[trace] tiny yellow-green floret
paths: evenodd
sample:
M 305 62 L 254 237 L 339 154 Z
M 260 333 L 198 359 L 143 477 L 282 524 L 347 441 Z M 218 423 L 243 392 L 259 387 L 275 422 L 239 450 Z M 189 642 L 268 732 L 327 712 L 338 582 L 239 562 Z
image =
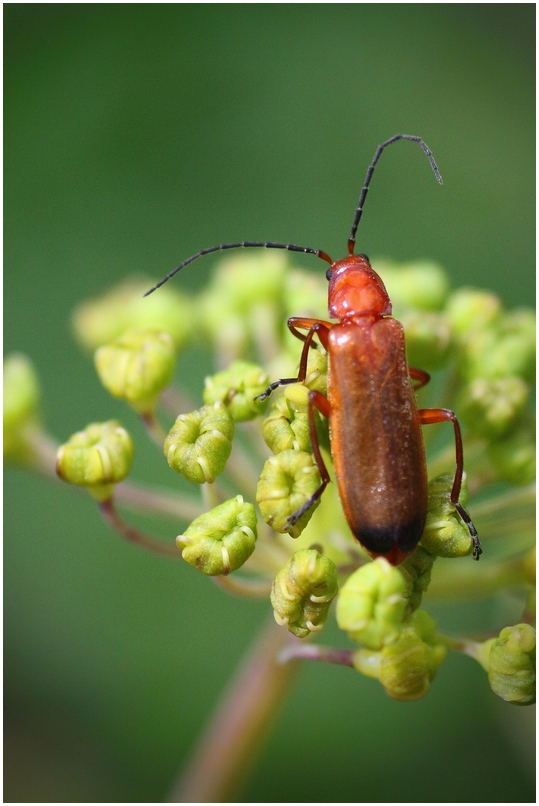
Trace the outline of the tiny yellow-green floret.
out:
M 61 479 L 69 483 L 86 487 L 98 500 L 105 500 L 110 497 L 113 486 L 124 479 L 129 472 L 134 454 L 134 447 L 131 437 L 117 420 L 100 423 L 92 423 L 83 430 L 74 434 L 57 452 L 56 470 Z
M 152 329 L 130 329 L 110 344 L 99 348 L 95 354 L 95 365 L 102 383 L 113 396 L 126 400 L 138 413 L 145 414 L 153 412 L 160 394 L 169 384 L 173 376 L 175 364 L 175 350 L 172 338 L 168 333 Z
M 176 542 L 184 560 L 201 572 L 208 575 L 226 575 L 242 566 L 254 551 L 257 537 L 257 521 L 254 506 L 246 502 L 238 495 L 194 520 L 182 535 L 177 536 Z
M 193 412 L 179 416 L 165 439 L 164 452 L 170 467 L 190 481 L 200 484 L 213 482 L 224 469 L 232 450 L 232 442 L 234 435 L 234 421 L 223 401 L 217 400 L 214 404 L 205 406 Z
M 286 565 L 277 575 L 272 586 L 271 601 L 277 623 L 288 628 L 297 637 L 303 638 L 314 632 L 320 631 L 326 621 L 330 605 L 337 592 L 337 570 L 334 563 L 314 549 L 303 549 L 294 553 Z

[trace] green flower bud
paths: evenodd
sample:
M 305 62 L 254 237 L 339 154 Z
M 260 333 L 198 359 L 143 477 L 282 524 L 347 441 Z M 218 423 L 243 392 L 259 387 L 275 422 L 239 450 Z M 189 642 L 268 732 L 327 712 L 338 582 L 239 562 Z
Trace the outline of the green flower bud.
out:
M 131 279 L 109 290 L 105 294 L 82 303 L 75 309 L 72 319 L 72 323 L 76 339 L 85 348 L 93 352 L 99 347 L 109 344 L 130 328 L 155 329 L 169 333 L 177 350 L 191 338 L 194 326 L 193 306 L 189 298 L 171 285 L 167 285 L 148 297 L 142 296 L 154 283 L 146 279 Z
M 114 420 L 102 423 L 93 423 L 70 437 L 69 441 L 59 448 L 57 454 L 56 471 L 59 477 L 69 483 L 86 487 L 92 495 L 100 501 L 110 499 L 115 484 L 123 480 L 129 472 L 134 454 L 134 447 L 131 437 L 118 421 Z
M 361 649 L 354 653 L 353 662 L 356 669 L 362 673 L 380 680 L 388 695 L 395 699 L 403 701 L 415 701 L 425 696 L 436 673 L 447 653 L 446 647 L 436 636 L 435 623 L 425 611 L 417 610 L 405 624 L 396 641 L 386 646 L 378 652 L 367 649 Z
M 498 638 L 489 640 L 482 645 L 479 659 L 483 666 L 487 669 L 490 686 L 495 694 L 508 702 L 520 705 L 535 703 L 536 635 L 535 630 L 530 625 L 523 623 L 515 626 L 502 629 Z
M 396 308 L 414 308 L 424 311 L 436 311 L 441 309 L 449 292 L 449 282 L 445 272 L 438 264 L 428 261 L 419 261 L 410 263 L 400 264 L 382 260 L 375 260 L 372 265 L 374 269 L 382 278 L 390 297 Z
M 519 376 L 531 382 L 534 378 L 535 366 L 535 318 L 533 312 L 523 309 L 507 313 L 497 319 L 493 325 L 466 334 L 462 340 L 461 365 L 465 378 L 469 380 L 480 377 L 487 378 L 503 378 L 509 376 Z
M 227 407 L 235 422 L 240 422 L 253 419 L 263 412 L 267 406 L 267 401 L 254 399 L 267 389 L 269 384 L 269 375 L 259 366 L 243 361 L 233 361 L 227 370 L 206 378 L 203 398 L 205 404 L 209 405 L 220 399 Z
M 286 254 L 268 250 L 258 253 L 250 252 L 242 255 L 238 254 L 220 261 L 213 275 L 211 285 L 201 296 L 197 307 L 200 315 L 200 323 L 212 342 L 217 343 L 222 349 L 223 345 L 235 354 L 242 351 L 260 316 L 261 307 L 275 319 L 283 317 L 279 309 L 287 263 Z
M 449 558 L 461 557 L 472 553 L 473 547 L 473 541 L 468 529 L 462 522 L 450 498 L 454 477 L 450 473 L 441 475 L 430 481 L 428 487 L 428 508 L 425 528 L 421 538 L 421 546 L 432 555 Z M 464 473 L 460 499 L 463 505 L 466 501 L 466 477 Z
M 308 357 L 306 378 L 303 385 L 309 390 L 318 391 L 325 395 L 327 394 L 327 384 L 328 362 L 327 353 L 321 351 L 317 349 L 310 349 Z
M 403 575 L 399 569 L 392 566 L 386 559 L 381 557 L 357 569 L 348 579 L 340 591 L 337 604 L 337 621 L 340 628 L 346 631 L 353 641 L 371 649 L 380 649 L 398 638 L 408 607 L 408 598 L 412 589 L 411 580 Z
M 404 576 L 409 575 L 411 580 L 412 587 L 412 591 L 408 598 L 408 608 L 413 612 L 420 606 L 423 593 L 427 591 L 431 578 L 432 567 L 436 558 L 423 548 L 421 546 L 417 546 L 413 553 L 399 566 L 399 569 Z
M 453 331 L 457 336 L 462 336 L 471 331 L 480 331 L 496 323 L 502 311 L 501 299 L 494 294 L 486 291 L 470 288 L 461 288 L 450 295 L 445 310 Z
M 353 667 L 362 674 L 379 680 L 381 673 L 381 666 L 382 656 L 381 651 L 363 648 L 361 648 L 353 653 Z
M 34 419 L 38 405 L 40 393 L 38 379 L 32 363 L 23 353 L 13 353 L 4 359 L 3 378 L 4 395 L 3 406 L 3 419 L 4 429 L 18 428 L 30 419 Z
M 401 701 L 413 701 L 421 698 L 428 692 L 429 686 L 447 653 L 447 648 L 436 636 L 435 622 L 426 611 L 417 610 L 411 617 L 409 623 L 402 631 L 396 642 L 384 648 L 382 652 L 380 681 L 390 696 Z
M 525 485 L 535 480 L 536 467 L 535 438 L 533 424 L 530 419 L 530 423 L 523 422 L 501 438 L 489 443 L 486 449 L 487 456 L 495 471 L 498 479 L 516 485 Z
M 328 297 L 328 284 L 322 272 L 309 272 L 298 269 L 294 269 L 288 272 L 285 278 L 284 296 L 285 318 L 292 316 L 300 316 L 322 318 L 327 315 Z
M 244 353 L 247 349 L 250 333 L 250 329 L 246 318 L 235 312 L 232 306 L 234 301 L 220 298 L 216 295 L 205 293 L 200 299 L 198 307 L 201 315 L 200 324 L 203 334 L 209 339 L 211 346 L 218 346 L 221 363 L 224 364 L 236 356 Z
M 38 379 L 31 362 L 25 355 L 18 353 L 13 353 L 4 360 L 3 383 L 4 392 L 3 405 L 3 452 L 5 461 L 24 462 L 29 461 L 32 456 L 31 440 L 32 432 L 37 424 L 40 392 Z
M 467 385 L 460 394 L 458 410 L 463 423 L 476 435 L 483 436 L 488 439 L 501 436 L 513 425 L 515 421 L 524 410 L 529 397 L 529 387 L 520 377 L 510 376 L 505 378 L 495 379 L 477 378 Z
M 450 359 L 451 331 L 447 317 L 441 313 L 428 313 L 421 311 L 409 311 L 402 316 L 401 322 L 405 330 L 407 359 L 411 366 L 420 367 L 428 371 L 438 370 L 446 365 Z
M 312 388 L 325 394 L 327 390 L 327 374 L 317 374 L 314 372 L 308 375 L 304 384 L 300 383 L 289 385 L 284 388 L 284 395 L 286 399 L 297 413 L 296 417 L 306 424 L 306 428 L 305 441 L 302 441 L 302 445 L 306 445 L 305 450 L 312 452 L 308 412 L 309 400 L 309 393 Z M 313 411 L 319 447 L 324 448 L 330 452 L 329 424 L 328 420 L 320 415 L 318 411 Z M 308 417 L 305 422 L 301 416 L 304 413 Z M 325 366 L 327 372 L 327 359 L 325 359 Z M 312 387 L 306 386 L 307 382 L 311 383 Z M 301 433 L 303 436 L 303 428 Z
M 173 377 L 175 362 L 175 350 L 171 336 L 167 333 L 149 329 L 130 329 L 109 345 L 101 347 L 95 352 L 95 365 L 101 381 L 107 390 L 114 396 L 125 400 L 140 414 L 152 413 L 161 391 L 168 386 Z
M 337 568 L 331 560 L 313 549 L 303 549 L 293 554 L 286 565 L 277 575 L 272 586 L 271 601 L 277 623 L 281 625 L 287 625 L 290 632 L 300 638 L 304 638 L 312 632 L 320 631 L 327 618 L 330 605 L 337 592 Z
M 301 413 L 308 413 L 309 390 L 303 383 L 295 383 L 283 387 L 283 394 L 286 399 L 292 406 L 295 411 Z
M 303 406 L 299 406 L 290 400 L 286 392 L 275 398 L 269 416 L 265 419 L 262 427 L 264 440 L 273 453 L 278 454 L 285 450 L 298 450 L 306 452 L 311 452 L 308 416 Z M 305 389 L 302 385 L 295 385 L 291 388 L 299 387 Z
M 294 539 L 301 534 L 319 503 L 318 499 L 293 526 L 287 525 L 287 519 L 299 510 L 319 487 L 321 483 L 320 473 L 310 453 L 297 450 L 285 450 L 277 455 L 269 458 L 264 465 L 257 488 L 256 498 L 263 518 L 276 532 L 287 533 Z
M 282 295 L 288 264 L 288 259 L 285 253 L 273 250 L 261 250 L 260 252 L 252 251 L 247 251 L 243 254 L 237 253 L 221 260 L 213 274 L 209 292 L 222 300 L 226 298 L 233 300 L 234 309 L 239 312 L 249 312 L 251 308 L 259 302 L 278 301 Z
M 502 320 L 502 355 L 500 359 L 500 365 L 504 359 L 506 368 L 502 367 L 499 374 L 508 375 L 514 374 L 520 376 L 532 384 L 535 379 L 536 348 L 536 317 L 535 312 L 527 308 L 520 308 L 509 312 Z
M 176 542 L 182 553 L 183 559 L 202 573 L 213 576 L 226 575 L 242 566 L 254 551 L 257 535 L 257 521 L 254 505 L 244 502 L 242 496 L 238 495 L 195 519 L 186 530 L 184 534 L 177 537 Z
M 218 399 L 213 405 L 203 407 L 193 412 L 180 415 L 165 439 L 164 452 L 170 467 L 190 481 L 200 484 L 213 481 L 223 471 L 231 453 L 234 434 L 234 422 L 227 407 Z

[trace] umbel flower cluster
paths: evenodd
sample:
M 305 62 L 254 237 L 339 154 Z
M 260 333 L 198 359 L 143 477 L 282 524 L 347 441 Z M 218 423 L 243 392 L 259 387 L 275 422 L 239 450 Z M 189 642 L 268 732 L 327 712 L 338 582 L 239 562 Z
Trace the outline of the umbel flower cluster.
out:
M 535 577 L 533 511 L 535 459 L 530 393 L 535 364 L 535 319 L 530 309 L 505 310 L 495 294 L 468 288 L 451 291 L 444 270 L 432 263 L 397 265 L 384 260 L 372 263 L 388 288 L 396 317 L 405 327 L 409 364 L 433 373 L 441 369 L 435 399 L 422 389 L 420 400 L 455 409 L 463 426 L 466 477 L 461 496 L 476 524 L 485 553 L 479 564 L 471 561 L 472 539 L 449 501 L 455 466 L 455 446 L 449 441 L 436 449 L 440 427 L 425 430 L 430 478 L 427 522 L 418 548 L 397 568 L 381 557 L 373 561 L 354 540 L 343 515 L 335 484 L 291 527 L 287 521 L 320 486 L 320 474 L 312 453 L 307 412 L 308 390 L 326 392 L 327 357 L 320 345 L 310 350 L 306 382 L 277 387 L 268 401 L 259 398 L 273 380 L 295 376 L 302 345 L 285 328 L 289 315 L 327 318 L 327 284 L 323 276 L 290 267 L 287 254 L 267 252 L 221 260 L 208 288 L 192 299 L 170 284 L 143 300 L 152 280 L 131 280 L 80 306 L 73 315 L 74 335 L 85 350 L 92 352 L 98 377 L 110 394 L 127 402 L 139 415 L 173 471 L 202 489 L 201 497 L 151 491 L 127 481 L 134 453 L 133 439 L 117 420 L 88 424 L 58 447 L 40 424 L 38 381 L 29 359 L 16 353 L 5 361 L 4 448 L 6 459 L 49 474 L 54 463 L 59 478 L 89 490 L 110 526 L 127 539 L 153 551 L 180 556 L 196 571 L 212 577 L 226 590 L 242 596 L 270 598 L 277 623 L 292 634 L 279 659 L 304 658 L 347 665 L 378 680 L 392 698 L 412 701 L 423 697 L 449 650 L 466 653 L 484 668 L 493 692 L 508 702 L 522 705 L 535 702 Z M 489 635 L 472 637 L 443 635 L 425 606 L 452 593 L 472 600 L 511 589 L 521 604 L 520 621 Z M 216 373 L 206 378 L 200 407 L 173 384 L 177 354 L 196 339 L 213 352 Z M 182 524 L 176 543 L 159 541 L 128 524 L 116 506 L 166 513 Z M 317 636 L 333 611 L 342 632 L 344 648 L 323 646 Z M 317 415 L 318 438 L 327 466 L 331 467 L 328 423 Z

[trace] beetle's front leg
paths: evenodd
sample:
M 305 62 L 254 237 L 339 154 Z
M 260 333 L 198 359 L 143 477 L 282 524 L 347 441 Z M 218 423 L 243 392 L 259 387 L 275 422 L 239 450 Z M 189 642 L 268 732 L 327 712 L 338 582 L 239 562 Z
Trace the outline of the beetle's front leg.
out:
M 430 377 L 429 373 L 414 367 L 408 366 L 409 374 L 412 379 L 418 382 L 413 388 L 415 393 L 422 388 L 430 381 Z
M 304 342 L 298 373 L 298 377 L 281 379 L 272 383 L 266 390 L 254 399 L 264 400 L 279 386 L 301 382 L 305 380 L 307 372 L 308 354 L 315 335 L 318 335 L 323 346 L 326 347 L 327 343 L 327 335 L 332 326 L 331 323 L 321 320 L 296 317 L 291 317 L 288 321 L 288 326 L 292 334 Z M 306 335 L 299 332 L 298 328 L 309 329 Z

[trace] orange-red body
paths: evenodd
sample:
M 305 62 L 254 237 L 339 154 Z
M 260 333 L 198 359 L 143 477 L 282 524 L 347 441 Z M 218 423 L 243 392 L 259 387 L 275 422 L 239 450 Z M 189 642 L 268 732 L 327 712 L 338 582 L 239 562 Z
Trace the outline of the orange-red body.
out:
M 311 334 L 306 343 L 302 365 L 306 365 L 307 349 L 315 332 L 328 352 L 328 400 L 319 393 L 311 393 L 309 402 L 329 418 L 332 454 L 340 497 L 347 521 L 354 536 L 372 556 L 383 556 L 396 565 L 415 549 L 424 528 L 427 509 L 427 471 L 420 419 L 406 359 L 403 327 L 391 315 L 391 304 L 382 280 L 372 269 L 365 255 L 351 256 L 332 264 L 329 274 L 329 314 L 340 321 L 335 323 L 293 318 L 289 323 L 294 333 L 298 328 L 308 328 Z M 319 451 L 315 451 L 325 487 L 329 478 Z
M 372 313 L 351 313 L 329 329 L 327 344 L 329 357 L 328 392 L 331 447 L 339 493 L 347 521 L 356 539 L 374 556 L 383 555 L 394 564 L 400 563 L 417 545 L 424 527 L 427 508 L 427 481 L 426 462 L 419 416 L 406 360 L 403 328 L 394 318 Z M 366 261 L 355 256 L 340 262 L 354 265 L 349 271 L 362 271 Z M 372 288 L 367 294 L 372 298 Z

